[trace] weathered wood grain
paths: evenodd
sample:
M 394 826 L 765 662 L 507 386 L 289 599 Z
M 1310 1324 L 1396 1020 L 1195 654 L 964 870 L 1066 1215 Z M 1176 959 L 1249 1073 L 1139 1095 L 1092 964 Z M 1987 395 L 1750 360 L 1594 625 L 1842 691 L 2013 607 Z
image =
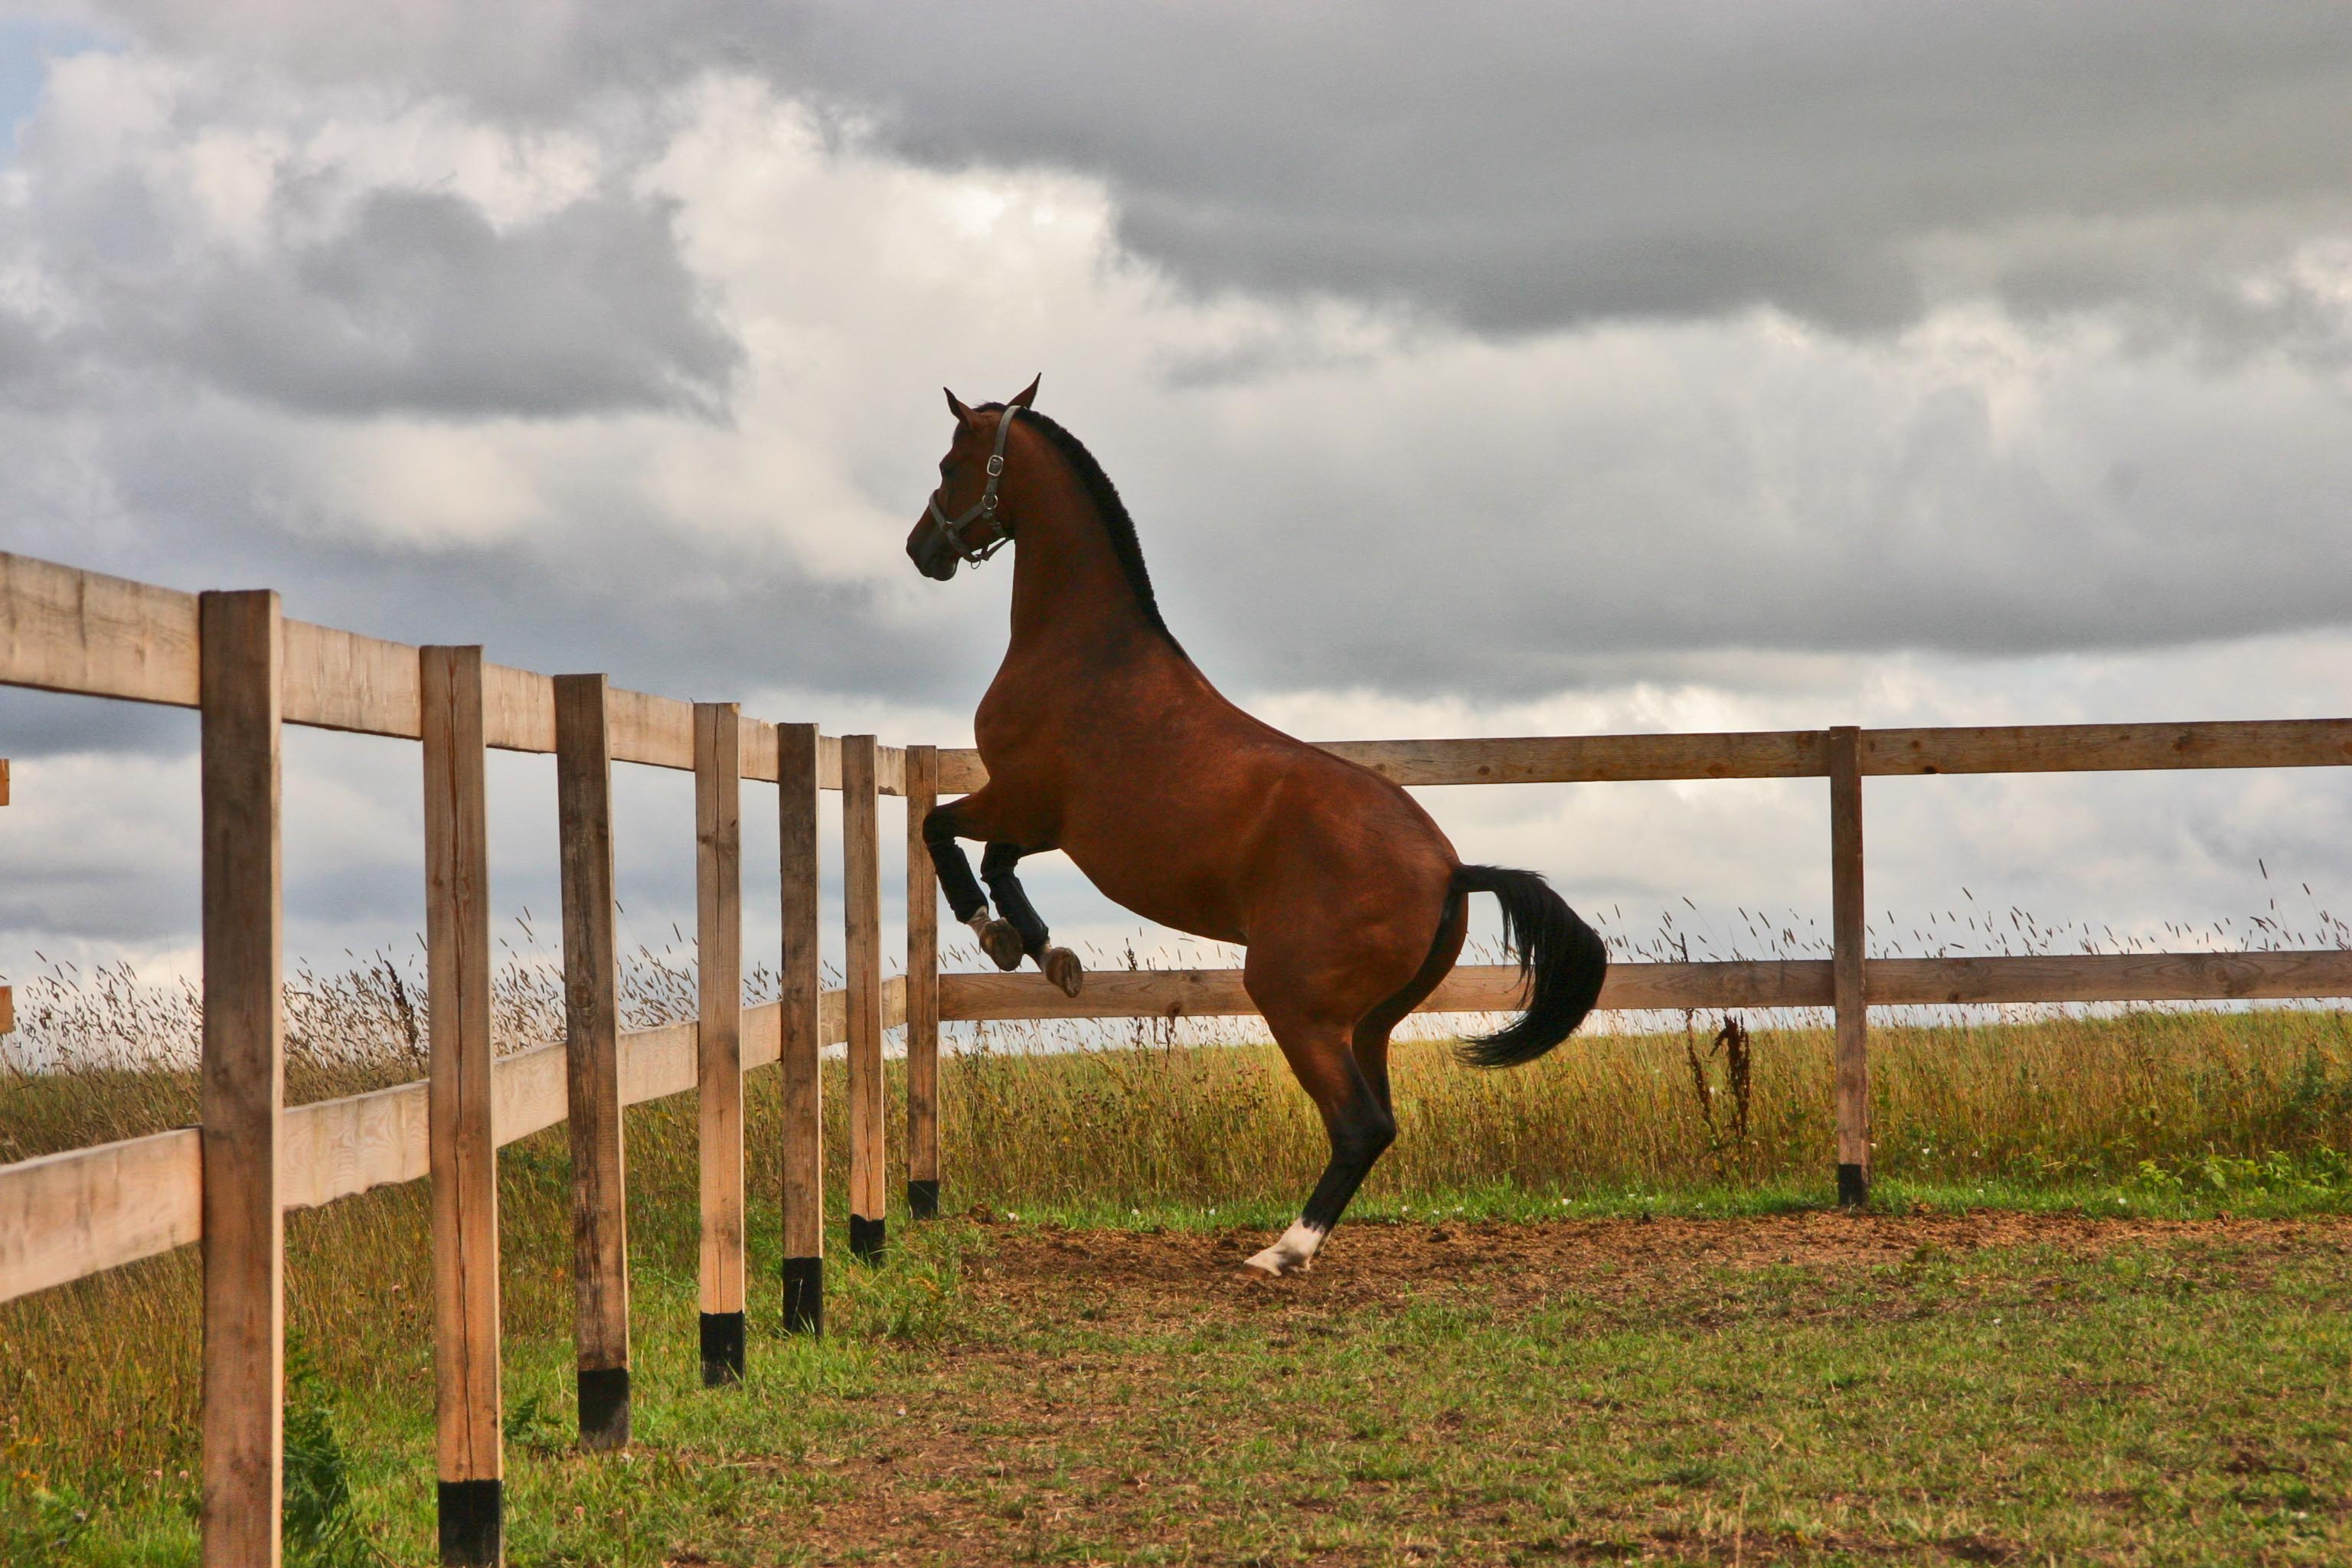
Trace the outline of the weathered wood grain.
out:
M 698 1026 L 699 1254 L 698 1295 L 703 1314 L 739 1314 L 744 1310 L 744 1213 L 742 1042 L 742 949 L 740 709 L 733 703 L 701 703 L 695 707 L 696 741 Z
M 202 1235 L 202 1140 L 195 1128 L 184 1129 L 0 1165 L 0 1301 L 10 1300 L 198 1241 Z
M 1753 732 L 1325 742 L 1318 748 L 1360 764 L 1399 784 L 1414 786 L 1819 775 L 1823 770 L 1821 731 Z M 971 793 L 986 782 L 986 772 L 975 750 L 940 749 L 938 788 L 941 795 Z
M 1853 1207 L 1867 1201 L 1870 1161 L 1870 1113 L 1868 1065 L 1864 834 L 1860 732 L 1855 727 L 1835 727 L 1827 732 L 1830 792 L 1830 832 L 1832 910 L 1832 1000 L 1835 1031 L 1834 1092 L 1838 1189 L 1841 1202 Z
M 2352 998 L 2352 952 L 2307 952 L 1866 960 L 1864 983 L 1869 1005 Z M 1090 972 L 1082 997 L 1068 999 L 1040 973 L 948 973 L 941 976 L 941 1016 L 951 1021 L 1068 1017 L 1235 1016 L 1255 1015 L 1237 970 L 1142 971 Z M 1597 1006 L 1603 1011 L 1828 1007 L 1833 1004 L 1832 966 L 1829 960 L 1612 963 Z M 1517 966 L 1464 965 L 1454 971 L 1418 1011 L 1436 1014 L 1513 1011 L 1521 1002 Z
M 940 1176 L 939 1082 L 939 894 L 934 868 L 923 834 L 923 819 L 936 803 L 936 748 L 917 744 L 905 752 L 907 956 L 903 986 L 905 994 L 908 1177 L 910 1212 L 922 1218 L 937 1212 Z
M 592 673 L 555 679 L 559 828 L 565 979 L 567 1124 L 571 1146 L 575 1346 L 581 1387 L 581 1442 L 590 1447 L 621 1447 L 628 1439 L 629 1310 L 625 1165 L 619 1077 L 616 945 L 614 938 L 609 733 L 604 678 Z
M 283 1226 L 278 1178 L 283 1072 L 280 760 L 283 638 L 277 595 L 258 592 L 204 594 L 200 599 L 203 1001 L 199 1102 L 203 1154 L 204 1329 L 202 1439 L 202 1561 L 208 1568 L 278 1563 L 282 1456 Z
M 428 647 L 417 655 L 425 850 L 425 898 L 430 1060 L 428 1139 L 432 1191 L 438 1480 L 443 1483 L 496 1482 L 503 1476 L 498 1177 L 493 1111 L 492 944 L 486 798 L 483 660 L 478 647 Z M 461 1531 L 478 1550 L 463 1553 L 472 1563 L 489 1549 L 479 1532 Z
M 843 819 L 847 1035 L 846 1050 L 849 1152 L 849 1207 L 853 1221 L 879 1227 L 887 1215 L 885 1143 L 887 1133 L 882 1050 L 878 832 L 877 803 L 877 741 L 871 734 L 843 737 Z
M 2352 763 L 2352 719 L 2289 721 L 1896 729 L 1862 731 L 1862 771 L 1866 774 L 1969 773 L 2331 766 Z
M 419 648 L 293 619 L 284 623 L 287 652 L 284 683 L 284 721 L 316 728 L 415 739 L 421 732 Z
M 0 1165 L 0 1302 L 100 1272 L 200 1240 L 201 1148 L 194 1128 Z M 422 1080 L 284 1109 L 278 1191 L 287 1210 L 315 1206 L 384 1186 L 425 1178 L 429 1173 L 429 1084 Z M 557 1043 L 496 1058 L 492 1079 L 493 1128 L 499 1147 L 564 1122 L 566 1105 L 566 1052 Z M 630 1106 L 694 1090 L 698 1084 L 697 1025 L 689 1022 L 625 1033 L 619 1037 L 621 1100 Z M 745 1070 L 774 1066 L 781 1054 L 781 1005 L 770 1002 L 742 1011 Z M 844 993 L 837 987 L 820 994 L 820 1044 L 845 1042 Z M 895 976 L 882 988 L 885 1028 L 903 1021 L 904 981 Z
M 198 596 L 0 552 L 0 684 L 193 708 L 199 705 Z
M 781 931 L 778 1040 L 781 1082 L 781 1191 L 782 1254 L 786 1259 L 819 1260 L 823 1255 L 823 1140 L 821 1054 L 824 1042 L 820 959 L 819 845 L 820 735 L 811 723 L 775 726 L 779 769 L 779 893 Z
M 2323 950 L 2300 952 L 2087 954 L 1869 960 L 1866 982 L 1871 1005 L 2319 999 L 2352 997 L 2352 951 Z

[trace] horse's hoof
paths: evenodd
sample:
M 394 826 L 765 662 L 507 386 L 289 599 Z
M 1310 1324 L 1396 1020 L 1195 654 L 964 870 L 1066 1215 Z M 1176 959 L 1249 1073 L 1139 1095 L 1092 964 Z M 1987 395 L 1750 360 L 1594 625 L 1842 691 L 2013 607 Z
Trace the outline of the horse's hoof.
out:
M 1066 995 L 1075 999 L 1079 995 L 1083 986 L 1085 972 L 1081 962 L 1072 950 L 1058 946 L 1046 948 L 1039 957 L 1040 969 Z
M 991 919 L 978 932 L 978 940 L 984 952 L 1001 971 L 1013 971 L 1019 967 L 1024 956 L 1023 944 L 1019 934 L 1007 920 Z
M 1311 1266 L 1311 1257 L 1302 1257 L 1277 1243 L 1247 1258 L 1243 1265 L 1244 1268 L 1272 1278 L 1280 1278 L 1303 1272 Z

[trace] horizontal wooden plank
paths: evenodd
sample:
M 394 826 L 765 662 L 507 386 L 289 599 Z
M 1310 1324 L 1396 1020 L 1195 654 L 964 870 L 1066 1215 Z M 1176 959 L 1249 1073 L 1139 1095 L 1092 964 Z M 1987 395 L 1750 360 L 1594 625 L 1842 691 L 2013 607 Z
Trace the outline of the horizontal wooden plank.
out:
M 2319 719 L 2168 724 L 2099 724 L 1867 730 L 1862 732 L 1863 772 L 1869 775 L 2329 766 L 2352 763 L 2352 719 Z
M 194 1242 L 200 1237 L 202 1151 L 199 1132 L 190 1128 L 0 1166 L 0 1302 Z
M 428 1173 L 428 1100 L 426 1085 L 420 1080 L 368 1093 L 287 1108 L 283 1113 L 279 1180 L 282 1205 L 289 1209 L 310 1207 L 383 1186 L 424 1178 Z
M 2231 1000 L 2352 997 L 2352 951 L 2292 952 L 2126 954 L 1869 960 L 1864 987 L 1871 1005 L 1969 1004 Z M 1090 972 L 1081 996 L 1068 999 L 1040 974 L 950 973 L 940 979 L 943 1018 L 997 1021 L 1031 1018 L 1235 1016 L 1255 1015 L 1237 970 Z M 1604 1011 L 1827 1006 L 1832 996 L 1831 964 L 1825 960 L 1709 963 L 1622 963 L 1612 965 L 1598 1005 Z M 1466 965 L 1455 969 L 1418 1012 L 1514 1012 L 1522 1005 L 1516 966 Z
M 1355 762 L 1402 785 L 1424 785 L 1816 776 L 1825 772 L 1822 731 L 1772 731 L 1349 742 L 1320 742 L 1322 750 Z
M 1808 776 L 1824 773 L 1822 731 L 1325 742 L 1318 746 L 1407 786 Z M 970 794 L 987 781 L 977 750 L 943 748 L 939 752 L 940 794 Z
M 2328 766 L 2352 764 L 2352 720 L 2321 719 L 2159 724 L 1905 728 L 1862 731 L 1862 772 L 1870 775 Z M 1321 749 L 1359 763 L 1401 784 L 1415 786 L 1469 784 L 1822 776 L 1826 773 L 1822 731 L 1320 742 Z M 969 794 L 986 784 L 986 771 L 975 749 L 957 748 L 939 752 L 941 794 Z
M 2352 952 L 2326 950 L 2313 952 L 2097 954 L 1870 960 L 1864 975 L 1868 999 L 1873 1005 L 1918 1004 L 2214 1001 L 2352 997 Z
M 0 1301 L 110 1269 L 200 1239 L 201 1147 L 197 1131 L 184 1130 L 0 1166 Z M 281 1200 L 287 1208 L 301 1208 L 425 1177 L 428 1172 L 427 1090 L 422 1081 L 285 1110 L 279 1169 Z M 500 1146 L 563 1122 L 565 1115 L 564 1047 L 559 1043 L 499 1058 L 493 1072 L 493 1125 Z M 697 1026 L 688 1021 L 622 1035 L 620 1069 L 623 1101 L 635 1105 L 696 1089 Z M 743 1010 L 745 1070 L 775 1063 L 780 1050 L 779 1008 L 773 1002 Z M 826 1043 L 842 1044 L 845 1037 L 844 993 L 822 994 Z M 904 1023 L 905 983 L 901 976 L 884 984 L 885 1026 Z
M 197 599 L 194 595 L 0 552 L 0 684 L 193 708 L 198 701 Z
M 698 1027 L 692 1021 L 625 1033 L 621 1038 L 618 1060 L 621 1101 L 624 1106 L 647 1102 L 696 1089 L 698 1079 Z
M 286 723 L 415 740 L 421 732 L 418 650 L 414 647 L 289 619 L 284 621 L 283 717 Z
M 987 784 L 987 772 L 976 749 L 940 747 L 936 752 L 938 772 L 937 789 L 941 798 L 973 793 Z
M 1255 1015 L 1238 970 L 1126 971 L 1089 972 L 1080 997 L 1067 998 L 1040 973 L 951 973 L 941 976 L 941 1016 L 948 1019 L 1008 1020 L 1037 1017 L 1235 1016 Z M 1798 1006 L 1827 1005 L 1830 983 L 1828 961 L 1797 961 L 1784 963 L 1768 962 L 1622 963 L 1612 966 L 1599 1005 L 1605 1010 L 1758 1005 Z M 1463 965 L 1451 973 L 1419 1011 L 1439 1013 L 1516 1011 L 1521 1005 L 1519 972 L 1514 965 Z
M 0 684 L 184 707 L 197 701 L 196 595 L 0 552 Z M 289 618 L 284 626 L 283 721 L 310 727 L 413 740 L 420 734 L 417 648 L 409 645 Z M 692 703 L 615 687 L 610 690 L 612 755 L 618 761 L 692 771 Z M 554 750 L 552 681 L 547 675 L 490 663 L 485 666 L 485 741 L 494 749 L 547 754 Z M 743 776 L 773 782 L 776 769 L 772 726 L 746 719 Z M 885 747 L 879 763 L 883 794 L 903 794 L 904 750 Z M 821 739 L 821 786 L 839 789 L 839 741 Z
M 690 702 L 608 686 L 606 695 L 610 754 L 613 761 L 693 771 L 693 710 Z

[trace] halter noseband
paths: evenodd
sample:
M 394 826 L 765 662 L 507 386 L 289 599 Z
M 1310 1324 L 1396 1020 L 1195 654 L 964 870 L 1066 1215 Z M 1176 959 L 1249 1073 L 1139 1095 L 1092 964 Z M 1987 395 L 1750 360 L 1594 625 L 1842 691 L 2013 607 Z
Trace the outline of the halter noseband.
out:
M 929 514 L 961 559 L 978 566 L 1013 539 L 1012 528 L 997 517 L 998 490 L 1004 464 L 1004 451 L 1018 405 L 1007 404 L 1003 411 L 993 449 L 986 464 L 986 477 L 980 501 L 958 517 L 950 520 L 940 503 L 943 486 L 934 491 L 929 502 Z M 982 546 L 968 545 L 963 532 L 976 521 L 996 524 L 998 535 Z

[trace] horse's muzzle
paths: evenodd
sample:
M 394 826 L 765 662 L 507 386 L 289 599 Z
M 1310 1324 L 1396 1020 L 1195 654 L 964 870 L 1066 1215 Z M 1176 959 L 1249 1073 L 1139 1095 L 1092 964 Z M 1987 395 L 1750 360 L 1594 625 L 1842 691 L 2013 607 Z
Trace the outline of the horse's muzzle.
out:
M 960 563 L 959 554 L 941 531 L 934 527 L 919 528 L 908 542 L 907 552 L 919 571 L 927 577 L 942 582 L 951 580 Z

